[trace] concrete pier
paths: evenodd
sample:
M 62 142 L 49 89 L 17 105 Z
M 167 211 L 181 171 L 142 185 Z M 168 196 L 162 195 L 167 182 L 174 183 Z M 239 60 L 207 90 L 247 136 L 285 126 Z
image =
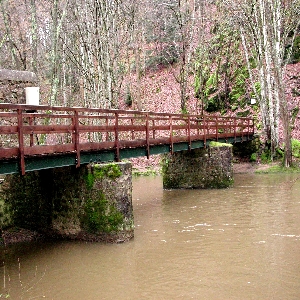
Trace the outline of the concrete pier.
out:
M 173 154 L 165 154 L 162 161 L 163 165 L 163 185 L 165 189 L 169 189 L 184 188 L 188 189 L 197 188 L 225 188 L 230 186 L 233 182 L 232 153 L 232 145 L 228 144 L 212 143 L 210 147 L 206 148 L 196 149 L 189 151 L 176 152 Z
M 2 199 L 5 213 L 1 217 L 2 228 L 11 227 L 23 228 L 39 232 L 52 237 L 105 242 L 123 242 L 132 238 L 134 234 L 134 228 L 132 202 L 132 168 L 130 163 L 108 163 L 106 164 L 94 164 L 78 168 L 68 167 L 29 172 L 24 175 L 7 175 L 3 184 L 3 190 Z

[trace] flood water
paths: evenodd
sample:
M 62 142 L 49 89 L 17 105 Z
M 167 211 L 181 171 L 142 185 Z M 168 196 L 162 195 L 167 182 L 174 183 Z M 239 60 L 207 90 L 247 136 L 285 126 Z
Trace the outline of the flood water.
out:
M 162 190 L 162 177 L 143 177 L 134 179 L 133 196 L 135 223 L 135 238 L 129 243 L 109 245 L 78 242 L 33 243 L 9 248 L 1 255 L 4 263 L 0 270 L 0 286 L 3 293 L 9 292 L 10 299 L 81 299 L 120 299 L 124 300 L 147 299 L 207 299 L 211 300 L 246 299 L 300 299 L 300 174 L 285 174 L 267 175 L 236 174 L 234 188 L 219 190 Z

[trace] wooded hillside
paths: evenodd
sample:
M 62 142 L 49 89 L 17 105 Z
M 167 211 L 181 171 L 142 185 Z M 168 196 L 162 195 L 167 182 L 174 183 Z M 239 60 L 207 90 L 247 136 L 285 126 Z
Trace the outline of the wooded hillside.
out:
M 34 72 L 38 76 L 42 103 L 52 105 L 97 107 L 179 112 L 233 114 L 240 116 L 253 115 L 257 120 L 257 127 L 270 142 L 272 153 L 284 142 L 286 149 L 286 165 L 290 165 L 290 135 L 300 139 L 298 119 L 300 87 L 299 72 L 300 48 L 299 19 L 300 0 L 223 0 L 219 1 L 199 0 L 47 0 L 1 0 L 0 5 L 0 54 L 1 68 Z

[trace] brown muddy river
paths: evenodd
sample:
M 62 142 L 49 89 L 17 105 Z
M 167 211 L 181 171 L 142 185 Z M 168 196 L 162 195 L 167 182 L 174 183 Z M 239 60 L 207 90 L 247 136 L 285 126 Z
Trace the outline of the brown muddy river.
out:
M 159 299 L 200 299 L 219 300 L 276 299 L 281 300 L 300 299 L 300 174 L 284 175 L 261 175 L 237 174 L 233 188 L 221 190 L 180 190 L 168 191 L 162 189 L 162 181 L 160 177 L 134 178 L 133 195 L 135 222 L 135 237 L 130 243 L 110 245 L 75 242 L 64 242 L 29 244 L 7 248 L 2 256 L 4 266 L 0 270 L 0 285 L 3 299 L 7 292 L 11 299 L 47 299 L 64 300 L 120 299 L 124 300 Z

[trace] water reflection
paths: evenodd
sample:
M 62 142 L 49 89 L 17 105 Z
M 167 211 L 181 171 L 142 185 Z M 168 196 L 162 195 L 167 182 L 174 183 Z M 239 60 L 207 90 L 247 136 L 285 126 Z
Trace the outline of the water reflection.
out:
M 5 268 L 1 269 L 6 280 L 6 288 L 13 299 L 172 299 L 297 299 L 300 294 L 300 256 L 299 252 L 300 226 L 300 202 L 299 198 L 300 184 L 297 175 L 250 175 L 243 174 L 235 176 L 235 184 L 233 188 L 221 190 L 163 190 L 161 177 L 136 178 L 133 191 L 135 223 L 135 238 L 127 244 L 107 245 L 73 242 L 65 242 L 33 244 L 7 249 L 4 255 Z

